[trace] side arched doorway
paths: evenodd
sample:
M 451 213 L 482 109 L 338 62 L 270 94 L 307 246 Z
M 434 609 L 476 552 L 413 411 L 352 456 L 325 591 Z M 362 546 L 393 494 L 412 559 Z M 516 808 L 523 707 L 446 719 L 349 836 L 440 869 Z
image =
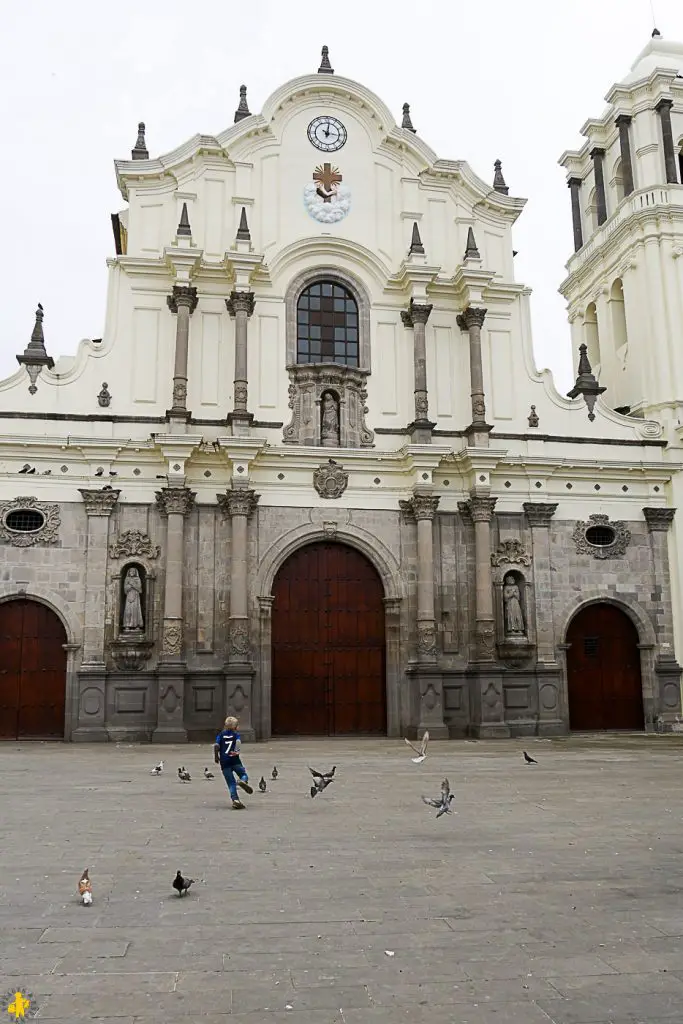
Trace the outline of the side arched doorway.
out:
M 67 654 L 63 646 L 68 640 L 60 618 L 49 607 L 34 601 L 21 599 L 0 603 L 0 738 L 63 738 L 65 723 L 66 667 Z
M 639 640 L 636 628 L 627 614 L 616 606 L 608 603 L 595 603 L 585 607 L 572 619 L 567 634 L 567 668 L 569 715 L 570 729 L 582 731 L 605 730 L 626 730 L 635 731 L 644 729 L 644 715 Z
M 298 549 L 285 561 L 276 575 L 273 588 L 271 721 L 273 735 L 311 735 L 386 734 L 385 633 L 384 591 L 380 576 L 364 555 L 350 546 L 338 543 L 318 542 Z

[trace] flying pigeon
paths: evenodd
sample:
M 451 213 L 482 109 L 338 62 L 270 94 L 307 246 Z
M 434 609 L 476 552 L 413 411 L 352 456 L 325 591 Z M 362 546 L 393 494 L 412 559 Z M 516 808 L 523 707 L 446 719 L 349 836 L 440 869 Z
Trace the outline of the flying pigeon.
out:
M 529 755 L 526 751 L 523 751 L 523 754 L 525 762 L 530 765 L 533 764 L 538 764 L 538 762 L 531 757 Z
M 267 788 L 265 778 L 262 776 L 259 782 L 258 786 L 261 793 L 265 793 Z
M 334 776 L 336 771 L 336 765 L 328 772 L 321 773 L 309 767 L 309 770 L 314 778 L 322 778 L 331 780 Z
M 437 808 L 437 818 L 447 813 L 452 813 L 450 805 L 455 796 L 450 790 L 450 785 L 448 779 L 444 779 L 441 786 L 441 795 L 439 799 L 434 799 L 422 796 L 423 802 L 428 805 Z
M 163 772 L 164 764 L 163 759 L 151 770 L 150 774 L 155 776 L 159 776 Z
M 194 883 L 194 879 L 184 879 L 181 872 L 179 869 L 172 883 L 173 888 L 177 891 L 180 897 L 189 890 L 190 886 Z
M 214 774 L 210 772 L 208 768 L 204 767 L 204 778 L 208 780 L 214 779 Z
M 189 772 L 183 767 L 178 769 L 178 777 L 181 782 L 191 782 L 191 776 Z
M 412 758 L 413 763 L 418 764 L 422 763 L 425 759 L 429 740 L 429 732 L 425 730 L 419 749 L 412 742 L 405 738 L 405 742 L 417 755 L 417 757 Z
M 271 775 L 272 779 L 275 780 L 278 778 L 278 772 L 277 767 L 273 767 L 273 769 Z
M 87 867 L 83 872 L 78 884 L 78 891 L 83 905 L 87 906 L 92 904 L 93 900 L 92 886 L 89 877 L 89 870 Z
M 324 774 L 309 768 L 314 780 L 310 790 L 311 796 L 313 798 L 320 793 L 321 793 L 334 781 L 333 777 L 337 767 L 335 765 L 330 772 Z

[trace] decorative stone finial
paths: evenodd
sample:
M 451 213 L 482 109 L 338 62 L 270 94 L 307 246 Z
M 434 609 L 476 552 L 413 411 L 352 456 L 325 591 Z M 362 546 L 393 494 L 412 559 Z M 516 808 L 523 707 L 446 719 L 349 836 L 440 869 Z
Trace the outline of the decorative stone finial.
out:
M 323 45 L 321 52 L 321 62 L 317 73 L 328 74 L 334 74 L 334 70 L 331 66 L 329 59 L 329 46 Z
M 240 98 L 239 103 L 234 115 L 234 123 L 236 123 L 247 117 L 251 116 L 247 102 L 247 89 L 246 85 L 241 85 L 239 90 L 240 94 Z
M 145 133 L 145 123 L 141 121 L 138 125 L 138 134 L 136 143 L 131 153 L 132 160 L 145 160 L 149 159 L 149 153 L 146 146 Z
M 412 132 L 412 133 L 416 133 L 416 130 L 413 126 L 410 115 L 410 107 L 408 103 L 404 103 L 402 108 L 403 114 L 402 122 L 401 127 Z
M 30 394 L 35 394 L 37 390 L 35 382 L 44 365 L 51 369 L 54 365 L 54 360 L 48 356 L 45 348 L 43 328 L 42 324 L 44 314 L 42 304 L 38 303 L 38 307 L 35 316 L 35 322 L 30 340 L 23 354 L 16 356 L 18 363 L 25 366 L 31 382 L 29 388 Z
M 504 195 L 508 195 L 509 189 L 505 182 L 502 172 L 502 165 L 500 159 L 494 161 L 494 175 L 493 186 L 494 190 Z
M 182 208 L 180 220 L 177 229 L 177 236 L 182 236 L 191 237 L 191 229 L 187 209 L 187 205 L 184 201 Z
M 591 422 L 596 418 L 593 411 L 597 398 L 607 389 L 600 386 L 592 371 L 591 365 L 588 357 L 586 344 L 580 344 L 579 349 L 580 356 L 578 368 L 578 374 L 574 388 L 568 393 L 568 397 L 575 398 L 582 394 L 589 409 L 588 417 Z
M 251 241 L 251 237 L 247 219 L 246 208 L 242 207 L 239 225 L 236 236 L 237 240 L 246 241 Z
M 468 232 L 466 247 L 464 258 L 466 260 L 473 259 L 480 260 L 481 258 L 476 242 L 473 229 L 470 225 Z
M 423 255 L 425 251 L 421 239 L 417 222 L 414 222 L 412 232 L 411 242 L 409 252 Z
M 658 27 L 654 27 L 651 36 L 653 38 L 661 37 L 661 32 L 656 28 Z

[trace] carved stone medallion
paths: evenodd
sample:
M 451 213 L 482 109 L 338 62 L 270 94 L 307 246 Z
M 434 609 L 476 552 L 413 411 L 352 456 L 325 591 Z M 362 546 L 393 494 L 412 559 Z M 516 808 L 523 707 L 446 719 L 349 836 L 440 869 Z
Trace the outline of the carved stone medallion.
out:
M 164 622 L 162 650 L 165 655 L 180 656 L 182 649 L 182 624 L 175 620 L 168 620 Z
M 250 650 L 249 638 L 247 626 L 241 622 L 236 622 L 231 625 L 230 632 L 230 645 L 231 653 L 244 656 L 249 654 Z
M 59 505 L 40 502 L 34 497 L 19 497 L 11 501 L 0 503 L 0 538 L 17 547 L 25 547 L 57 543 L 59 539 L 59 529 L 61 520 Z M 30 515 L 23 524 L 21 514 L 24 510 Z M 35 521 L 32 529 L 26 529 L 26 525 L 30 525 L 28 518 Z M 12 528 L 15 521 L 18 528 Z
M 631 540 L 631 534 L 623 521 L 610 521 L 608 515 L 602 514 L 592 514 L 587 521 L 577 521 L 573 533 L 573 537 L 577 554 L 587 554 L 599 559 L 605 559 L 623 556 Z M 610 531 L 613 539 L 608 543 L 593 543 L 589 538 L 590 532 L 596 528 L 604 531 L 606 536 Z
M 109 554 L 112 559 L 135 556 L 156 559 L 160 554 L 160 547 L 153 545 L 149 536 L 141 531 L 137 530 L 128 530 L 120 534 L 110 546 Z
M 527 566 L 531 564 L 531 559 L 525 550 L 521 541 L 516 538 L 511 538 L 500 542 L 496 551 L 491 554 L 491 562 L 492 566 L 497 567 L 506 564 L 519 564 Z
M 343 494 L 348 485 L 348 473 L 334 460 L 330 459 L 327 464 L 321 465 L 315 471 L 313 477 L 313 484 L 318 494 L 324 499 L 337 499 Z
M 436 630 L 434 624 L 425 624 L 418 627 L 418 638 L 417 645 L 419 653 L 427 657 L 433 657 L 436 653 Z

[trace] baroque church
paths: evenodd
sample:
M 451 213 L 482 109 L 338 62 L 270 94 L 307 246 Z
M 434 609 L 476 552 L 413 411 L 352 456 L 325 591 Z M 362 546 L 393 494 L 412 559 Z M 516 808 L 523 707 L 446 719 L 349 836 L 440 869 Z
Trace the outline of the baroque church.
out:
M 205 738 L 232 712 L 246 740 L 291 735 L 430 735 L 434 738 L 556 736 L 575 730 L 672 730 L 680 721 L 681 634 L 683 461 L 683 184 L 683 47 L 655 35 L 608 97 L 605 113 L 585 123 L 582 149 L 565 153 L 575 245 L 561 289 L 568 302 L 577 378 L 567 397 L 534 365 L 528 288 L 515 280 L 511 231 L 526 202 L 510 193 L 500 162 L 483 179 L 465 160 L 439 158 L 419 136 L 406 104 L 398 122 L 379 96 L 334 70 L 326 46 L 318 70 L 283 84 L 252 114 L 244 86 L 232 124 L 217 136 L 197 134 L 166 154 L 149 153 L 142 123 L 130 159 L 114 164 L 124 208 L 113 215 L 104 337 L 81 341 L 75 354 L 55 361 L 50 355 L 49 310 L 39 307 L 16 373 L 0 385 L 0 736 L 174 742 Z

